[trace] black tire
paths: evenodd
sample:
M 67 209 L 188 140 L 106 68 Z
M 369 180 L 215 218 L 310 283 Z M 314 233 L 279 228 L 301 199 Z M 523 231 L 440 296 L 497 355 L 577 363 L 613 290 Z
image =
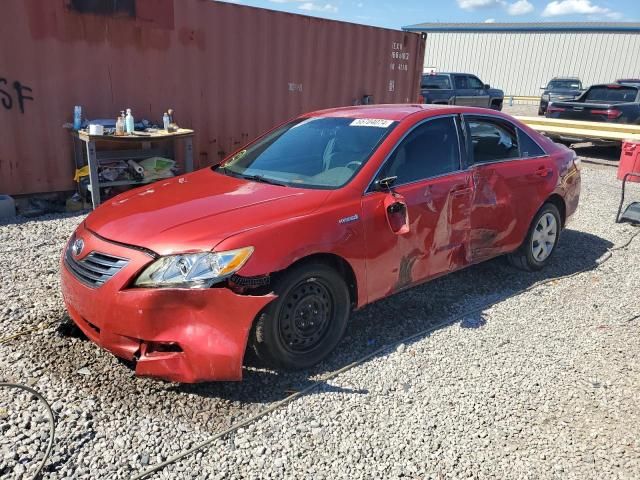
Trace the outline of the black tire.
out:
M 503 103 L 504 102 L 500 100 L 498 101 L 493 101 L 491 104 L 491 108 L 495 110 L 500 111 L 502 110 Z
M 351 306 L 349 290 L 344 278 L 334 269 L 323 263 L 304 263 L 288 269 L 276 283 L 273 291 L 279 296 L 259 314 L 254 326 L 251 341 L 252 347 L 262 363 L 277 369 L 296 370 L 308 368 L 320 362 L 330 354 L 342 337 L 348 322 Z
M 509 262 L 514 266 L 520 269 L 528 271 L 537 271 L 542 269 L 550 260 L 555 252 L 559 240 L 562 227 L 562 222 L 560 213 L 557 207 L 551 203 L 545 203 L 535 215 L 524 241 L 520 247 L 514 252 L 508 255 Z M 555 221 L 555 240 L 551 243 L 545 243 L 545 248 L 551 247 L 550 252 L 542 259 L 536 258 L 536 252 L 539 248 L 540 242 L 533 239 L 536 232 L 540 227 L 541 219 L 547 215 L 552 215 Z

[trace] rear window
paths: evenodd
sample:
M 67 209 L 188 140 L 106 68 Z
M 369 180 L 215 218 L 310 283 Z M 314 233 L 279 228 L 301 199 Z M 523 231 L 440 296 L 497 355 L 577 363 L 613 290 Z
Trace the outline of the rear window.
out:
M 422 82 L 421 87 L 427 89 L 451 89 L 450 78 L 446 75 L 424 75 L 422 78 Z
M 585 102 L 593 102 L 616 103 L 632 102 L 635 101 L 638 93 L 638 88 L 629 86 L 601 86 L 590 88 L 585 97 Z

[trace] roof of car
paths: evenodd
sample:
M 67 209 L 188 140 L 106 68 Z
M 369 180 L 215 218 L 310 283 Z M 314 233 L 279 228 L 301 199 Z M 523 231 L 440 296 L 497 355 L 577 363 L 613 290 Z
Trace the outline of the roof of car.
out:
M 426 110 L 440 110 L 453 107 L 445 105 L 411 104 L 379 104 L 375 105 L 365 105 L 348 107 L 344 107 L 322 110 L 306 114 L 305 117 L 333 117 L 358 118 L 370 118 L 396 121 L 400 121 L 413 114 Z
M 609 83 L 595 84 L 590 86 L 589 89 L 596 88 L 603 88 L 601 87 L 610 88 L 640 88 L 640 85 L 634 82 L 622 82 L 618 83 L 616 82 L 613 82 Z
M 552 78 L 551 81 L 558 80 L 575 80 L 580 81 L 580 78 L 576 76 L 558 76 Z
M 467 75 L 476 76 L 476 75 L 472 73 L 458 72 L 441 72 L 437 72 L 427 73 L 423 73 L 423 76 L 438 75 Z

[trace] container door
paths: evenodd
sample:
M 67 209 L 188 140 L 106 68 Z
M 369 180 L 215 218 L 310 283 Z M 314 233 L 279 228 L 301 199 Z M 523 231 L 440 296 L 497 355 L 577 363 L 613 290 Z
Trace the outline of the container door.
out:
M 470 259 L 468 253 L 469 217 L 472 194 L 472 184 L 470 172 L 461 170 L 459 144 L 455 117 L 448 116 L 427 121 L 417 126 L 397 147 L 378 174 L 376 180 L 396 177 L 391 191 L 381 191 L 374 186 L 363 198 L 362 207 L 366 242 L 368 297 L 370 302 L 431 278 L 467 265 Z

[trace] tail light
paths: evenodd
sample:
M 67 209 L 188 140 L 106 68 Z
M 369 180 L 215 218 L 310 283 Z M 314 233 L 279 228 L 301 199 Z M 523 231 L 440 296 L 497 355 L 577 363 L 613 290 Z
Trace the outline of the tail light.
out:
M 562 112 L 566 111 L 566 108 L 554 106 L 553 104 L 547 108 L 547 112 L 549 113 Z
M 421 94 L 419 94 L 418 97 L 418 103 L 421 104 L 425 103 L 425 97 Z
M 615 119 L 621 116 L 622 112 L 616 109 L 609 109 L 603 110 L 597 109 L 595 110 L 591 110 L 591 114 L 596 115 L 603 115 L 607 117 L 609 119 Z

